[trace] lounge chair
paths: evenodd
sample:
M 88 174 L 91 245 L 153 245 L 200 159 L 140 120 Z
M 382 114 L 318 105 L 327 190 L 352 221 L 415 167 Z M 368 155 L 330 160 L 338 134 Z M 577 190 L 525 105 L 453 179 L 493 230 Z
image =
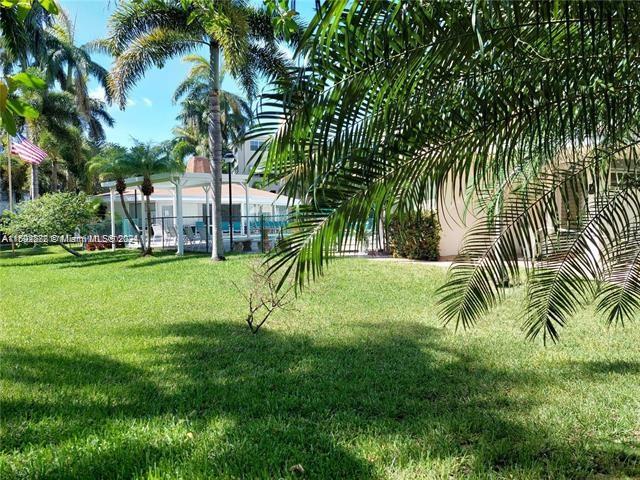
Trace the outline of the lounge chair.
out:
M 211 239 L 211 235 L 207 236 L 206 227 L 203 222 L 196 222 L 196 227 L 195 225 L 196 232 L 201 242 L 206 242 L 207 238 Z
M 183 228 L 185 237 L 185 240 L 191 245 L 193 245 L 199 242 L 199 236 L 194 233 L 194 231 L 193 226 L 189 225 L 185 225 Z
M 151 232 L 152 232 L 152 241 L 162 242 L 163 236 L 163 230 L 161 225 L 157 224 L 153 224 Z
M 175 227 L 172 223 L 167 224 L 165 223 L 164 233 L 165 237 L 165 241 L 170 244 L 172 244 L 170 243 L 176 244 L 177 240 L 177 233 Z

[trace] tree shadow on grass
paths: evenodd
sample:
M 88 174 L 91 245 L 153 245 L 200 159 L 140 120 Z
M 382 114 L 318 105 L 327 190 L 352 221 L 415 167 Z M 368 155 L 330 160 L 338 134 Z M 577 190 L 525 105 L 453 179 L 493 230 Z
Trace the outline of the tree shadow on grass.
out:
M 42 254 L 20 256 L 18 261 L 14 261 L 14 258 L 7 256 L 1 257 L 6 261 L 5 265 L 8 267 L 32 267 L 44 265 L 60 265 L 60 268 L 70 268 L 85 267 L 113 263 L 124 262 L 139 257 L 139 252 L 128 250 L 105 251 L 91 252 L 83 252 L 79 258 L 67 253 L 52 255 L 50 249 L 46 255 Z
M 597 360 L 592 360 L 590 361 L 574 362 L 574 365 L 578 367 L 585 372 L 598 375 L 605 374 L 634 375 L 640 374 L 640 362 L 625 361 L 613 360 L 609 361 Z
M 154 335 L 171 341 L 145 352 L 144 368 L 135 368 L 114 359 L 71 351 L 53 352 L 8 348 L 3 360 L 3 379 L 27 389 L 29 396 L 1 400 L 6 436 L 19 435 L 2 439 L 2 449 L 18 454 L 31 445 L 64 450 L 70 443 L 85 445 L 98 437 L 99 448 L 78 448 L 49 466 L 44 478 L 106 478 L 143 476 L 166 463 L 176 475 L 186 478 L 202 477 L 267 478 L 295 476 L 290 467 L 301 463 L 308 478 L 374 478 L 384 474 L 379 465 L 408 466 L 430 459 L 464 459 L 457 473 L 461 476 L 494 473 L 554 477 L 580 477 L 590 466 L 588 459 L 576 466 L 576 445 L 554 443 L 542 426 L 525 425 L 516 418 L 536 405 L 532 393 L 550 382 L 531 369 L 515 373 L 484 363 L 482 352 L 469 348 L 463 351 L 442 346 L 441 331 L 418 324 L 357 325 L 363 334 L 357 340 L 289 335 L 268 330 L 253 336 L 240 324 L 224 323 L 177 323 L 153 332 L 129 331 L 126 335 Z M 602 465 L 616 464 L 622 473 L 630 457 L 613 450 L 602 453 Z M 172 437 L 172 428 L 183 432 Z
M 154 253 L 154 256 L 150 258 L 146 258 L 145 261 L 131 264 L 126 266 L 129 268 L 135 269 L 155 266 L 203 258 L 207 255 L 201 253 L 189 252 L 182 256 L 178 256 L 173 252 L 163 252 L 159 254 Z
M 0 259 L 6 259 L 25 258 L 51 254 L 51 252 L 48 248 L 25 246 L 16 249 L 12 251 L 10 245 L 3 244 L 0 250 Z
M 28 404 L 21 399 L 4 396 L 0 401 L 2 416 L 8 427 L 17 421 L 16 428 L 8 428 L 0 443 L 3 449 L 17 449 L 26 445 L 43 445 L 62 442 L 74 436 L 87 425 L 98 424 L 106 419 L 120 416 L 131 417 L 139 416 L 152 412 L 145 402 L 155 405 L 153 401 L 159 394 L 153 383 L 147 380 L 143 371 L 104 356 L 84 353 L 71 349 L 60 352 L 9 347 L 1 349 L 1 379 L 27 389 L 29 393 Z M 31 424 L 27 429 L 18 428 L 26 419 Z
M 176 256 L 174 252 L 157 252 L 151 257 L 141 258 L 139 250 L 121 249 L 114 251 L 83 252 L 79 258 L 69 254 L 51 255 L 50 251 L 44 251 L 49 255 L 37 254 L 29 254 L 16 257 L 11 257 L 6 255 L 0 258 L 6 259 L 5 265 L 11 267 L 32 267 L 42 265 L 56 265 L 63 269 L 70 268 L 83 268 L 118 263 L 129 262 L 127 268 L 136 268 L 152 266 L 197 258 L 203 258 L 202 254 L 191 253 L 181 257 Z

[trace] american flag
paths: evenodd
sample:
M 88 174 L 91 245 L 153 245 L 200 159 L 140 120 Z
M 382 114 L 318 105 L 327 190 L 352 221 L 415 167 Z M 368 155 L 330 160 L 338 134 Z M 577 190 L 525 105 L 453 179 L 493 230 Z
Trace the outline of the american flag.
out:
M 17 155 L 25 162 L 38 165 L 49 155 L 46 152 L 27 140 L 23 135 L 19 134 L 11 138 L 11 153 Z

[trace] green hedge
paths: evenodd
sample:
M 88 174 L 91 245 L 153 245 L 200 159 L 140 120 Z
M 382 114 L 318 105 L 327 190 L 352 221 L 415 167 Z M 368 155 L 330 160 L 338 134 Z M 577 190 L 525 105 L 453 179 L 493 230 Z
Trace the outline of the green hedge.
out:
M 440 227 L 437 216 L 434 212 L 427 211 L 399 215 L 391 221 L 388 230 L 388 238 L 390 251 L 394 257 L 402 257 L 411 259 L 428 260 L 438 260 L 439 256 Z

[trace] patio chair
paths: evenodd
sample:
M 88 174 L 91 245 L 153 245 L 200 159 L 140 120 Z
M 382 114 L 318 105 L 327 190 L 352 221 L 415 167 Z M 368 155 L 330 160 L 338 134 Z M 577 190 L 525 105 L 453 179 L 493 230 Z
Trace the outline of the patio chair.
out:
M 151 231 L 152 235 L 152 242 L 157 241 L 157 242 L 161 242 L 163 238 L 163 230 L 161 225 L 157 224 L 153 224 L 152 227 Z
M 185 225 L 183 228 L 185 239 L 190 245 L 193 245 L 199 242 L 199 238 L 194 232 L 193 226 L 189 225 Z
M 206 226 L 205 226 L 204 222 L 196 222 L 195 229 L 196 229 L 196 233 L 198 236 L 201 242 L 206 242 L 207 238 Z M 209 234 L 208 238 L 210 239 L 211 237 Z
M 175 227 L 172 223 L 168 223 L 170 224 L 165 224 L 164 233 L 166 242 L 175 244 L 177 241 L 177 233 Z

